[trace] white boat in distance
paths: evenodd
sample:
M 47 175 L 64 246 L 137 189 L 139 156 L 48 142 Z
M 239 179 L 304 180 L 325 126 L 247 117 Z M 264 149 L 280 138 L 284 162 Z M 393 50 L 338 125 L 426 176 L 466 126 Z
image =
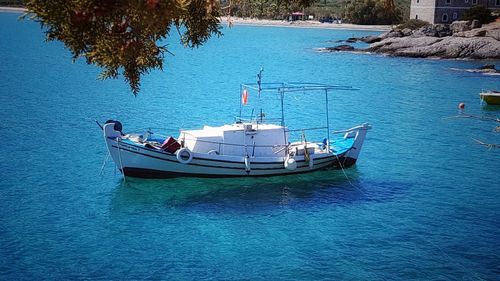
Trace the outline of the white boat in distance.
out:
M 347 86 L 336 86 L 312 83 L 260 83 L 260 79 L 256 84 L 242 84 L 240 88 L 242 102 L 239 118 L 232 124 L 215 127 L 206 126 L 197 130 L 181 130 L 178 138 L 153 138 L 149 135 L 123 134 L 121 122 L 110 120 L 103 126 L 104 135 L 108 150 L 117 167 L 125 176 L 145 178 L 163 178 L 184 176 L 205 177 L 236 177 L 285 175 L 309 172 L 330 168 L 346 168 L 356 163 L 367 132 L 371 127 L 367 122 L 346 130 L 331 132 L 328 117 L 328 93 L 333 90 L 357 90 Z M 289 92 L 302 92 L 307 93 L 312 91 L 324 92 L 326 103 L 326 123 L 325 127 L 291 130 L 284 124 L 283 100 Z M 260 97 L 262 92 L 273 92 L 279 94 L 281 101 L 281 117 L 276 124 L 265 120 L 263 112 L 257 117 L 244 120 L 241 115 L 242 109 L 247 102 L 249 91 L 257 91 Z M 307 130 L 320 130 L 325 138 L 318 142 L 307 141 L 305 135 Z M 303 133 L 297 141 L 290 140 L 290 132 Z M 331 135 L 338 136 L 334 139 Z

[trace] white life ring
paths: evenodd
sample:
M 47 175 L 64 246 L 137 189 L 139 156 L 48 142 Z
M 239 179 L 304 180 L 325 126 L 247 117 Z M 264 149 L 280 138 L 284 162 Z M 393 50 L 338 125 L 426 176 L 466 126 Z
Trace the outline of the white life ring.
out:
M 193 158 L 193 154 L 192 153 L 188 148 L 185 147 L 180 149 L 176 152 L 176 157 L 178 161 L 179 162 L 183 164 L 187 164 L 191 162 Z
M 296 160 L 290 157 L 285 158 L 284 167 L 288 170 L 292 171 L 296 169 L 297 167 L 297 162 L 295 161 Z

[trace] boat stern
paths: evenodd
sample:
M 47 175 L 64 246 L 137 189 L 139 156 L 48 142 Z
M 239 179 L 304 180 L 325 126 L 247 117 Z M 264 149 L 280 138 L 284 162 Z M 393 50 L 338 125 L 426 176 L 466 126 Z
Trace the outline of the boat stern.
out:
M 122 126 L 120 122 L 118 121 L 111 121 L 113 120 L 106 122 L 106 124 L 104 124 L 103 129 L 104 136 L 106 139 L 109 138 L 115 139 L 116 137 L 120 137 L 123 135 L 122 132 Z
M 122 124 L 118 121 L 109 120 L 104 124 L 103 129 L 104 138 L 108 151 L 118 168 L 121 170 L 119 156 L 117 152 L 116 145 L 119 142 L 123 135 L 122 130 Z

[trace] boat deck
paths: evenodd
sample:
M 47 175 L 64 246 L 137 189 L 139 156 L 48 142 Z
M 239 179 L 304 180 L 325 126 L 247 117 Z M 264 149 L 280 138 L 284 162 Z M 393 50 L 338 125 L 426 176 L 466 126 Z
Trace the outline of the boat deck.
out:
M 331 145 L 332 151 L 333 149 L 334 154 L 338 154 L 336 155 L 342 154 L 346 152 L 352 148 L 354 144 L 355 138 L 351 137 L 352 138 L 345 138 L 334 139 L 332 144 Z

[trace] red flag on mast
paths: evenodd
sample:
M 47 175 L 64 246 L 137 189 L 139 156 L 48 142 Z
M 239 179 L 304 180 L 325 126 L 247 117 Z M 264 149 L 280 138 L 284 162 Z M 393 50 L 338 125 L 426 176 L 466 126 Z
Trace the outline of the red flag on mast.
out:
M 242 104 L 245 105 L 248 103 L 248 93 L 247 89 L 244 89 L 242 93 L 241 100 Z

